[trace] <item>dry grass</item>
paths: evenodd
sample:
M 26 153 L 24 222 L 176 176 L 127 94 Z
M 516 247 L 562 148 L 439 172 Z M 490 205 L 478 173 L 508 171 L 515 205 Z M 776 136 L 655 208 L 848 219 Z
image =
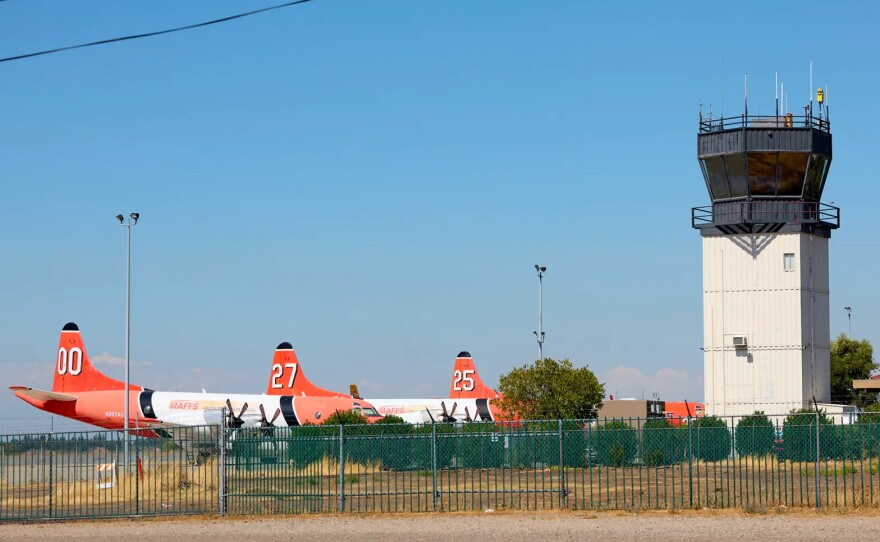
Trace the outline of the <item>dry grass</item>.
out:
M 657 509 L 673 515 L 689 509 L 730 509 L 746 515 L 784 513 L 815 507 L 815 464 L 779 461 L 773 456 L 731 459 L 716 463 L 692 462 L 665 467 L 566 469 L 536 468 L 442 469 L 434 477 L 430 472 L 385 470 L 380 464 L 345 463 L 343 479 L 347 511 L 388 511 L 395 512 L 440 511 L 577 509 L 615 510 L 638 514 Z M 57 510 L 100 514 L 107 510 L 123 510 L 137 500 L 143 509 L 169 513 L 216 511 L 219 476 L 216 462 L 196 466 L 178 462 L 146 466 L 142 478 L 120 472 L 112 489 L 98 489 L 95 481 L 11 485 L 0 479 L 0 507 L 6 516 L 15 510 L 32 510 L 36 514 L 52 505 Z M 288 464 L 229 466 L 227 485 L 231 512 L 271 513 L 338 512 L 340 493 L 340 464 L 326 457 L 320 461 L 301 467 Z M 876 460 L 822 462 L 819 469 L 820 499 L 826 510 L 849 511 L 880 508 L 880 468 Z

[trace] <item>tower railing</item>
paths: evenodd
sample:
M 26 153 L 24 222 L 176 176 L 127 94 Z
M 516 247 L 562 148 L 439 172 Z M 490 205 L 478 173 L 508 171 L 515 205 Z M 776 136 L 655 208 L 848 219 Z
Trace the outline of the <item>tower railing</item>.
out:
M 747 128 L 815 128 L 830 133 L 830 122 L 828 117 L 816 116 L 811 113 L 803 115 L 744 115 L 715 118 L 700 117 L 699 124 L 699 133 L 706 133 L 717 132 L 727 130 Z
M 838 207 L 820 202 L 749 200 L 720 202 L 710 206 L 696 207 L 692 209 L 692 227 L 696 228 L 717 225 L 764 224 L 779 224 L 783 223 L 796 224 L 822 224 L 832 228 L 839 228 L 840 212 Z

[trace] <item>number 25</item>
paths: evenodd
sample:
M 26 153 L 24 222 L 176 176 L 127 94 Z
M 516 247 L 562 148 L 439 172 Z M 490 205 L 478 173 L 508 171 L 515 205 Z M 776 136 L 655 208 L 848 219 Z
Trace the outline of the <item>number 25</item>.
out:
M 453 389 L 456 391 L 471 391 L 475 388 L 475 383 L 472 376 L 476 370 L 455 370 L 454 373 Z

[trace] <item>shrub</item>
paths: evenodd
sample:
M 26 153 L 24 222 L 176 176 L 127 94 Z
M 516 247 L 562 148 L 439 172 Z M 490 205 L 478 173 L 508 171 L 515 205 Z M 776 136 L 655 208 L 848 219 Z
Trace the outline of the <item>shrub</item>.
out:
M 367 419 L 360 411 L 348 410 L 341 411 L 337 410 L 326 418 L 321 424 L 325 426 L 332 425 L 363 425 L 367 424 Z
M 434 424 L 425 424 L 413 427 L 412 431 L 413 437 L 412 443 L 413 465 L 419 469 L 432 469 L 432 453 L 436 453 L 436 469 L 447 468 L 450 464 L 456 448 L 455 424 L 449 423 L 436 423 Z M 436 449 L 432 451 L 434 445 L 432 431 L 436 436 Z
M 540 466 L 559 465 L 559 426 L 558 421 L 552 420 L 545 421 L 522 422 L 514 430 L 509 433 L 510 457 L 511 466 L 531 468 Z
M 505 453 L 504 444 L 504 436 L 498 431 L 498 427 L 493 422 L 474 422 L 461 426 L 457 436 L 457 465 L 469 468 L 497 468 L 503 465 Z
M 862 440 L 862 449 L 866 457 L 875 457 L 880 455 L 880 424 L 880 402 L 867 406 L 859 416 L 856 426 L 860 428 Z
M 619 467 L 630 465 L 635 457 L 637 449 L 637 432 L 626 422 L 615 420 L 606 422 L 602 426 L 588 431 L 588 445 L 593 457 L 593 461 L 600 465 Z
M 723 460 L 730 456 L 731 440 L 730 430 L 724 420 L 714 417 L 704 417 L 690 422 L 688 429 L 689 447 L 693 457 L 708 462 L 715 462 Z
M 782 458 L 792 461 L 811 461 L 816 459 L 816 442 L 817 418 L 815 410 L 807 408 L 794 411 L 787 416 L 783 424 L 783 438 L 784 448 L 782 452 Z M 834 432 L 829 420 L 821 410 L 818 417 L 820 430 L 819 435 L 819 458 L 830 458 L 833 447 Z
M 775 429 L 769 418 L 761 410 L 739 420 L 735 432 L 735 446 L 738 456 L 763 456 L 773 452 L 775 439 Z
M 304 425 L 290 428 L 288 435 L 288 452 L 289 460 L 298 468 L 320 461 L 325 456 L 334 460 L 338 459 L 338 427 L 333 427 L 320 425 L 304 424 Z
M 413 460 L 413 426 L 404 422 L 402 418 L 390 415 L 378 421 L 373 425 L 369 427 L 369 434 L 362 437 L 366 452 L 371 454 L 371 460 L 378 460 L 385 469 L 404 470 L 411 467 Z
M 643 426 L 643 440 L 642 459 L 645 464 L 653 466 L 670 465 L 680 461 L 684 458 L 686 451 L 686 433 L 684 443 L 682 437 L 683 431 L 670 425 L 666 419 L 652 419 L 645 422 Z

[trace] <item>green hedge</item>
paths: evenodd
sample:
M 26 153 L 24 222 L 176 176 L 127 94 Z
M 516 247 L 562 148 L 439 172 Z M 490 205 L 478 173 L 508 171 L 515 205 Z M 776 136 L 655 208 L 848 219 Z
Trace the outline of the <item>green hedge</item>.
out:
M 304 425 L 288 429 L 286 433 L 289 460 L 298 468 L 321 461 L 325 456 L 334 461 L 338 459 L 339 444 L 338 442 L 339 428 L 335 427 L 316 425 Z
M 739 420 L 735 432 L 735 448 L 738 456 L 762 456 L 773 453 L 775 448 L 775 429 L 769 418 L 762 412 L 758 411 Z
M 595 463 L 603 466 L 620 467 L 631 465 L 637 453 L 637 431 L 626 422 L 615 420 L 606 422 L 602 425 L 589 431 L 587 441 L 592 458 Z
M 499 468 L 504 465 L 505 457 L 505 439 L 496 424 L 489 422 L 474 422 L 462 426 L 459 430 L 456 439 L 456 466 L 467 468 Z
M 780 452 L 781 459 L 792 461 L 812 461 L 816 460 L 817 451 L 816 446 L 816 431 L 817 425 L 815 412 L 799 411 L 788 415 L 783 424 L 783 448 Z M 819 417 L 819 459 L 831 458 L 834 447 L 835 430 L 825 415 L 820 412 Z
M 693 457 L 707 462 L 715 462 L 723 460 L 730 456 L 731 446 L 731 435 L 730 430 L 724 420 L 714 417 L 704 417 L 691 422 L 685 429 L 689 443 L 689 448 Z
M 687 436 L 684 430 L 671 426 L 666 419 L 653 419 L 646 421 L 643 425 L 642 460 L 646 465 L 655 466 L 676 464 L 686 458 L 687 448 Z

